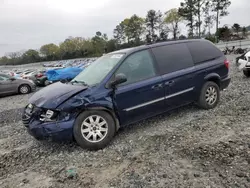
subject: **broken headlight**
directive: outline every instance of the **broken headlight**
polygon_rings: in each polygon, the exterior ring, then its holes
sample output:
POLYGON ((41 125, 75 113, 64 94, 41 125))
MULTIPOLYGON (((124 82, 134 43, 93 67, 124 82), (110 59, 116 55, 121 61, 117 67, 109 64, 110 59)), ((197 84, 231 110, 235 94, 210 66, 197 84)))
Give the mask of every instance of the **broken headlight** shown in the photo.
POLYGON ((40 120, 43 121, 52 121, 56 120, 56 118, 58 114, 58 112, 50 110, 48 110, 44 113, 46 114, 41 114, 41 116, 40 120))

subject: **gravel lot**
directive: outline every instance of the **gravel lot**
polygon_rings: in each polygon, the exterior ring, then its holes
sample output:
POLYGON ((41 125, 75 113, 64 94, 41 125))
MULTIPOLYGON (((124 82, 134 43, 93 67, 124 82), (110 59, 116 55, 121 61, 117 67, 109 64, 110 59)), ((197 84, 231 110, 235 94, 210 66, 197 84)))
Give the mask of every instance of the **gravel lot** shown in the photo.
POLYGON ((250 80, 245 78, 242 73, 237 70, 233 62, 233 56, 230 56, 232 81, 230 87, 222 94, 220 103, 216 109, 206 111, 193 106, 189 106, 122 129, 115 138, 111 145, 102 151, 92 152, 83 150, 74 143, 68 143, 60 144, 36 141, 27 133, 20 120, 21 109, 27 102, 30 95, 0 98, 0 187, 7 188, 23 187, 28 188, 53 187, 94 187, 98 188, 115 187, 123 188, 136 187, 163 187, 196 187, 209 188, 232 187, 250 188, 250 123, 249 119, 250 111, 250 80))

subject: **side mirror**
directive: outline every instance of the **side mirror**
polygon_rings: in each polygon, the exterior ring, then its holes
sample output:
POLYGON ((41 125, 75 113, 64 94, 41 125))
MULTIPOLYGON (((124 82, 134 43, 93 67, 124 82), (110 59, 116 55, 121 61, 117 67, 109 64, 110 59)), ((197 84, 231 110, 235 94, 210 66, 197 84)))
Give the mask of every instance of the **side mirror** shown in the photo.
POLYGON ((17 79, 13 77, 12 77, 8 80, 14 81, 15 80, 17 79))
POLYGON ((110 83, 110 87, 113 88, 120 84, 125 83, 127 80, 127 78, 125 74, 121 73, 116 75, 114 80, 110 83))

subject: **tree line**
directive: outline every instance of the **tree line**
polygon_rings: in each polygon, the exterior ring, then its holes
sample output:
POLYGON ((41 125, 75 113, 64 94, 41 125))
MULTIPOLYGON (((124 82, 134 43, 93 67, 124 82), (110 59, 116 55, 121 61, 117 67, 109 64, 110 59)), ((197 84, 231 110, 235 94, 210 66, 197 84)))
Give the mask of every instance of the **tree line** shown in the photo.
MULTIPOLYGON (((227 25, 219 29, 219 23, 222 17, 229 15, 228 8, 231 4, 231 0, 184 0, 180 3, 180 7, 171 9, 165 12, 150 10, 146 13, 145 17, 141 17, 135 14, 130 17, 123 20, 116 26, 113 32, 113 36, 110 40, 107 35, 98 31, 92 38, 74 37, 69 37, 58 45, 52 43, 41 46, 39 50, 30 49, 24 52, 17 52, 7 53, 4 57, 0 58, 0 64, 23 64, 43 61, 62 60, 76 58, 100 56, 100 55, 116 50, 141 45, 147 43, 190 38, 200 38, 202 37, 215 42, 219 40, 228 40, 229 36, 231 36, 231 31, 227 25), (181 33, 181 24, 185 24, 188 29, 188 35, 186 36, 181 33), (212 34, 212 30, 216 24, 216 32, 212 34)), ((243 31, 239 25, 234 23, 233 27, 236 32, 236 35, 243 31)), ((246 36, 246 29, 243 36, 246 36)))

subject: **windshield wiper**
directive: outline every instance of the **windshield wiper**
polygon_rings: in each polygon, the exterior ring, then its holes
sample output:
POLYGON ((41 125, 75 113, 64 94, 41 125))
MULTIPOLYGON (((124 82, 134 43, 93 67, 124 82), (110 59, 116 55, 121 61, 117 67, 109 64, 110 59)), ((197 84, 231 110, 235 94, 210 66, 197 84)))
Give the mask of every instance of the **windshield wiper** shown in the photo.
POLYGON ((74 80, 72 81, 71 82, 73 86, 73 83, 79 83, 83 85, 88 86, 88 84, 86 83, 87 82, 74 80))

